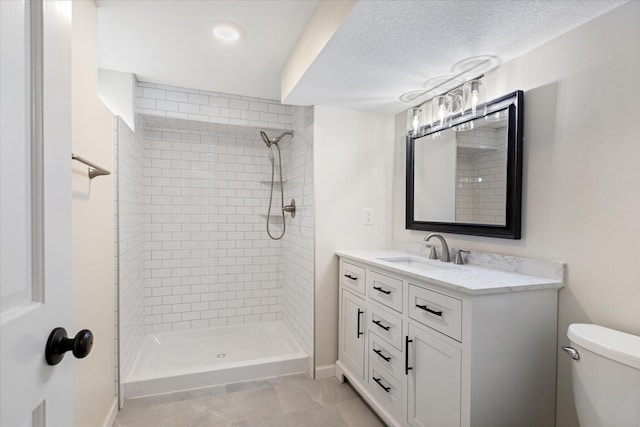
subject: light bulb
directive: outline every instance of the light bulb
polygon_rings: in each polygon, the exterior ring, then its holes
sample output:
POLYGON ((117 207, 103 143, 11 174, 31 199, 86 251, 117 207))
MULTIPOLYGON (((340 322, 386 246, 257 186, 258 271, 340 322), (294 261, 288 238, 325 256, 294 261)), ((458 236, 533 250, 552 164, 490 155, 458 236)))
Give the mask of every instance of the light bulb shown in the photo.
POLYGON ((440 106, 439 109, 439 115, 440 123, 443 124, 446 116, 446 106, 442 102, 440 106))
POLYGON ((472 113, 475 117, 477 108, 478 100, 478 92, 477 90, 472 92, 472 97, 471 101, 472 107, 472 113))
POLYGON ((446 127, 448 123, 447 122, 451 113, 451 99, 449 95, 440 95, 433 99, 432 104, 432 126, 446 127))
POLYGON ((471 101, 472 113, 475 117, 477 108, 478 102, 479 82, 477 81, 472 81, 471 84, 471 101))

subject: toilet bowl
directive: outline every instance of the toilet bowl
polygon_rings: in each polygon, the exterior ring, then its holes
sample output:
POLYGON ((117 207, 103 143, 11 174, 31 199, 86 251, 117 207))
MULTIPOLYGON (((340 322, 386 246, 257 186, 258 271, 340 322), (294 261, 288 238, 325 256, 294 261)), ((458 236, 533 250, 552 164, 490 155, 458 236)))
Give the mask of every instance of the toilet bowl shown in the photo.
POLYGON ((579 421, 582 427, 640 427, 640 337, 592 324, 571 324, 566 332, 572 346, 563 348, 572 358, 572 379, 574 398, 579 421))

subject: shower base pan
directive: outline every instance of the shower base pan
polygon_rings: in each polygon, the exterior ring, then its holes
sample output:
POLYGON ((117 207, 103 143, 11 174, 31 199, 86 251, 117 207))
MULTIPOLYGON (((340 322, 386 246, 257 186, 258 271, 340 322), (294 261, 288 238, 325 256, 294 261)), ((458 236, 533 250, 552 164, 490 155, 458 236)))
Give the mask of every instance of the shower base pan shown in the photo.
POLYGON ((257 324, 251 324, 152 334, 145 337, 129 377, 124 380, 124 395, 127 399, 206 387, 282 375, 305 372, 308 367, 308 357, 298 345, 282 322, 265 322, 257 324))

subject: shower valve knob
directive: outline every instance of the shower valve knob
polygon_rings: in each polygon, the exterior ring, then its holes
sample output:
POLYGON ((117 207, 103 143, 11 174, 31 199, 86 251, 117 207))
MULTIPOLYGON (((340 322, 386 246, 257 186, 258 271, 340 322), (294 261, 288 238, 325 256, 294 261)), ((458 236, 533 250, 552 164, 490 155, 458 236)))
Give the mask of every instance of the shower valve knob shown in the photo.
POLYGON ((90 353, 93 343, 93 335, 91 331, 86 329, 78 332, 73 339, 68 338, 66 329, 57 326, 51 333, 48 338, 45 350, 45 358, 48 365, 56 365, 62 361, 66 352, 71 351, 76 358, 84 358, 90 353))
POLYGON ((295 218, 296 212, 296 206, 295 199, 292 199, 290 204, 283 207, 282 210, 284 212, 290 213, 292 218, 295 218))

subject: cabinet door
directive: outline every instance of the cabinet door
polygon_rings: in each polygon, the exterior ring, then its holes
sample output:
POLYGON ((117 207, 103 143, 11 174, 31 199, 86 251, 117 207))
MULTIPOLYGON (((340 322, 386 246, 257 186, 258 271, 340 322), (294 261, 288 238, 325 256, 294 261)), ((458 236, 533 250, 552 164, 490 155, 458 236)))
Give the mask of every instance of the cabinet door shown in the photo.
POLYGON ((443 427, 460 426, 461 368, 461 350, 447 342, 448 338, 440 338, 430 333, 425 332, 409 323, 409 339, 413 341, 408 344, 408 364, 411 368, 408 375, 408 421, 410 425, 423 427, 432 426, 443 427))
POLYGON ((359 379, 364 377, 365 335, 364 300, 343 289, 342 294, 340 336, 341 345, 340 348, 340 359, 344 365, 359 375, 359 379))

